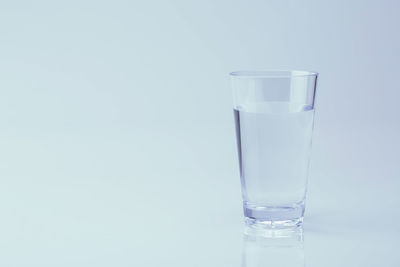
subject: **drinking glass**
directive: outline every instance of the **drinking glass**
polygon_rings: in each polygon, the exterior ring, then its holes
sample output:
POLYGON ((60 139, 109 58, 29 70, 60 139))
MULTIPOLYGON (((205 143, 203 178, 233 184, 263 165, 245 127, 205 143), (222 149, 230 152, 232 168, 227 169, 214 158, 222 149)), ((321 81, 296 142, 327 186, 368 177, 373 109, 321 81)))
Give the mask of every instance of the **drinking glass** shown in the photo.
POLYGON ((247 224, 265 227, 284 227, 297 226, 302 223, 304 214, 314 117, 314 103, 317 77, 318 73, 305 71, 240 71, 230 73, 232 85, 234 102, 234 115, 235 121, 240 173, 245 220, 247 224))

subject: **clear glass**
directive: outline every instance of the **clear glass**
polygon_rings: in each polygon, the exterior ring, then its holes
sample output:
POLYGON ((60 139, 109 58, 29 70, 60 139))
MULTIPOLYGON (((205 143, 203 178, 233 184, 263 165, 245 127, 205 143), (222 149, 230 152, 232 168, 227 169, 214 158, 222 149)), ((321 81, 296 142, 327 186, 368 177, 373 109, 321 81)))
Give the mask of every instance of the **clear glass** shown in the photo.
POLYGON ((300 225, 303 221, 311 145, 314 116, 314 103, 317 77, 318 73, 303 71, 242 71, 230 73, 234 100, 234 113, 242 190, 244 213, 247 225, 253 224, 270 227, 283 227, 300 225))

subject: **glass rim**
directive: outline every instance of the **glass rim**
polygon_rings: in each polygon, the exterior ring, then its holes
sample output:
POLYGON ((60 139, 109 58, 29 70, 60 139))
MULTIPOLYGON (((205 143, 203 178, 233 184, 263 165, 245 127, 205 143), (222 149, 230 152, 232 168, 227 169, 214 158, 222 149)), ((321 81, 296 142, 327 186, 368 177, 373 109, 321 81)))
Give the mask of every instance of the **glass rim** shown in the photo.
POLYGON ((304 77, 316 77, 320 74, 319 73, 314 71, 294 70, 278 70, 273 69, 269 70, 253 70, 237 71, 231 72, 228 74, 232 77, 239 78, 283 78, 304 77))

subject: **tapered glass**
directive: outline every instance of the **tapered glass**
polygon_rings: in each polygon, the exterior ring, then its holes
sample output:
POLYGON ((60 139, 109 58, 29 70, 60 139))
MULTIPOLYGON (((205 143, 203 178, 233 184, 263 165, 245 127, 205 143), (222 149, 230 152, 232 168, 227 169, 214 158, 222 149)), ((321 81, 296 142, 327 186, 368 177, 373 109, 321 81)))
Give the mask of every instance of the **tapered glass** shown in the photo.
POLYGON ((300 225, 303 221, 305 205, 314 119, 314 107, 317 77, 318 73, 305 71, 239 71, 230 73, 232 85, 234 104, 234 116, 236 127, 236 132, 244 213, 247 223, 270 227, 283 227, 300 225))

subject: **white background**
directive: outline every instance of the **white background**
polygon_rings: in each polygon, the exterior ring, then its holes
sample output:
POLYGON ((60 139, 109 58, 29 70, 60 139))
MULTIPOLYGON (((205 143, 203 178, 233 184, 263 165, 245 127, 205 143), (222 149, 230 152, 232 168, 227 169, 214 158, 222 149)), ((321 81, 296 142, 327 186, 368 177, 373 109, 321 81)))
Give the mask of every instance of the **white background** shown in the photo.
MULTIPOLYGON (((319 71, 314 144, 301 258, 297 266, 398 266, 400 164, 399 117, 400 3, 396 1, 160 1, 2 1, 0 5, 0 266, 247 266, 246 246, 244 242, 240 190, 233 122, 229 71, 245 69, 301 69, 319 71)), ((263 262, 260 255, 259 266, 279 266, 279 257, 263 262)))

